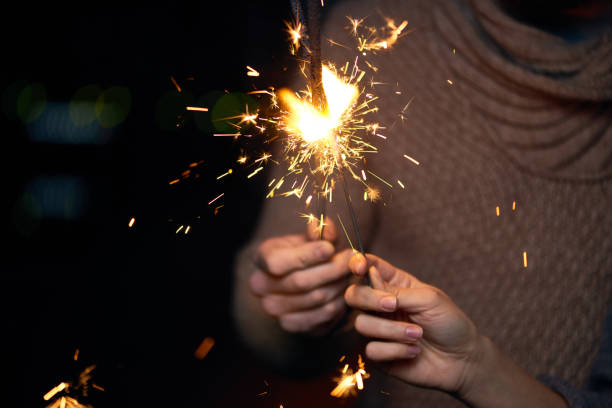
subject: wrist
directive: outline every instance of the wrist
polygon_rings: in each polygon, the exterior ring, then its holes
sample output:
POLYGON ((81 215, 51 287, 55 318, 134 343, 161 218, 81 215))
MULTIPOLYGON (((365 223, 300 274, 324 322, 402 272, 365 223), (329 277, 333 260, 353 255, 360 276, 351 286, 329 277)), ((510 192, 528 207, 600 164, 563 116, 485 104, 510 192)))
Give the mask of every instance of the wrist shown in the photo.
POLYGON ((487 337, 481 335, 471 362, 466 368, 465 380, 459 390, 458 397, 473 407, 487 407, 494 406, 502 408, 519 406, 540 407, 553 408, 551 407, 568 408, 565 399, 542 384, 517 365, 507 356, 487 337))
POLYGON ((493 353, 493 345, 491 340, 487 336, 478 335, 471 353, 466 360, 461 382, 457 391, 457 396, 464 401, 469 401, 473 399, 472 396, 480 392, 479 387, 486 378, 490 375, 488 367, 492 366, 490 361, 494 358, 493 353))

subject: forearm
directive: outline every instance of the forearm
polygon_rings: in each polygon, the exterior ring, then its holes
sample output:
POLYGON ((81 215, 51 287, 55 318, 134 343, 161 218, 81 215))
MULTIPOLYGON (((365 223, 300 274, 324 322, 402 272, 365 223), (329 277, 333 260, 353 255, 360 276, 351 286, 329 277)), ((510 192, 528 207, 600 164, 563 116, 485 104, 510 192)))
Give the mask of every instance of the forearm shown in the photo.
POLYGON ((266 355, 267 359, 279 364, 287 360, 288 355, 292 354, 291 349, 294 348, 296 338, 283 330, 276 319, 265 313, 258 298, 249 290, 248 280, 254 267, 252 259, 255 244, 251 244, 242 250, 236 261, 232 307, 232 311, 236 327, 242 338, 251 348, 266 355))
POLYGON ((464 383, 459 391, 459 397, 475 408, 495 407, 499 408, 512 407, 527 407, 568 408, 567 402, 561 396, 538 381, 517 365, 494 344, 489 338, 481 337, 479 350, 481 351, 468 368, 464 383))

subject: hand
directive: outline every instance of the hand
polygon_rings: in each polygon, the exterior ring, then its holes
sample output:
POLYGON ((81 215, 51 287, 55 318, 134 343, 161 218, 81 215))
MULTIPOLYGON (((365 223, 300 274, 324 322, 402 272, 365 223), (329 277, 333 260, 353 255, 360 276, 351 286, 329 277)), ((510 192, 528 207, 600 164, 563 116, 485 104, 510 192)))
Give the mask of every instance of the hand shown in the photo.
POLYGON ((367 343, 366 354, 370 360, 389 363, 389 373, 405 381, 418 385, 437 388, 451 392, 460 392, 469 378, 471 367, 479 357, 481 337, 472 321, 465 315, 443 291, 420 281, 409 273, 397 268, 378 257, 368 254, 366 259, 362 254, 356 254, 350 259, 349 266, 354 275, 363 276, 368 271, 372 287, 352 284, 346 291, 345 298, 349 306, 367 311, 386 312, 385 316, 361 313, 355 321, 355 329, 362 335, 378 339, 367 343))
POLYGON ((255 262, 256 268, 251 277, 249 283, 252 292, 260 298, 263 310, 268 314, 278 319, 282 328, 289 332, 298 332, 319 335, 326 334, 341 318, 346 310, 343 293, 348 283, 349 272, 348 263, 353 251, 349 250, 340 251, 338 247, 338 232, 334 223, 327 217, 325 224, 323 240, 319 239, 320 233, 317 222, 309 222, 306 233, 267 239, 258 247, 255 262))

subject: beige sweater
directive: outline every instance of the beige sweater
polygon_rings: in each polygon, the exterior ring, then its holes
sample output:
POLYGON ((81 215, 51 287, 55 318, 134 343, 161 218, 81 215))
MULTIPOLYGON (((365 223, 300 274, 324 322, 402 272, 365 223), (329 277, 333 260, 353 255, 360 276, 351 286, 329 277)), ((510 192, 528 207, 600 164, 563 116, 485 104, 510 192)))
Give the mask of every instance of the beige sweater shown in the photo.
MULTIPOLYGON (((474 321, 478 328, 530 374, 557 376, 579 386, 584 382, 597 349, 605 313, 612 294, 612 44, 609 31, 589 41, 573 44, 508 18, 491 0, 410 0, 397 0, 344 2, 331 13, 323 39, 323 58, 341 62, 354 59, 354 54, 324 41, 327 36, 344 43, 351 41, 343 27, 349 22, 345 16, 368 17, 371 24, 381 24, 380 14, 407 21, 414 31, 400 40, 391 51, 365 57, 380 69, 375 80, 389 84, 374 88, 381 99, 377 121, 386 126, 387 141, 376 141, 381 152, 368 158, 368 168, 396 185, 386 192, 384 203, 366 205, 357 200, 359 219, 369 251, 443 289, 474 321), (422 163, 418 167, 402 157, 406 153, 422 163), (399 114, 410 98, 414 98, 401 120, 399 114), (395 183, 398 178, 406 185, 404 191, 395 183), (523 252, 527 253, 528 267, 523 266, 523 252)), ((303 231, 303 221, 296 216, 302 204, 292 199, 268 199, 254 237, 236 260, 235 313, 237 325, 250 345, 281 362, 306 350, 304 341, 296 342, 262 313, 255 299, 245 285, 252 268, 250 255, 255 245, 267 237, 303 231)), ((378 406, 405 406, 408 400, 415 406, 463 406, 440 391, 419 389, 379 374, 371 381, 380 383, 392 398, 371 395, 378 406)), ((369 387, 376 394, 381 387, 369 387)), ((337 209, 345 212, 340 200, 337 209)))

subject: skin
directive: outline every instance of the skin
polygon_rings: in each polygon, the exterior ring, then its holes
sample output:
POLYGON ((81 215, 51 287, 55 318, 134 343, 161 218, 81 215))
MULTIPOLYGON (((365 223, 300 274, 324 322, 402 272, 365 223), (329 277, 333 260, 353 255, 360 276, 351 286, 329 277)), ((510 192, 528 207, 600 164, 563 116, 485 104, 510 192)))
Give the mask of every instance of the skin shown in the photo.
POLYGON ((322 241, 316 222, 309 223, 305 233, 272 238, 261 243, 256 252, 255 263, 256 268, 249 280, 250 289, 258 298, 265 313, 277 319, 284 330, 291 333, 301 333, 319 336, 328 333, 342 317, 347 309, 343 294, 348 284, 349 271, 348 264, 352 251, 340 248, 338 231, 334 223, 328 217, 325 221, 324 235, 322 241))
POLYGON ((373 339, 366 345, 366 354, 369 359, 383 363, 390 374, 406 382, 420 386, 437 388, 451 393, 474 407, 567 407, 565 400, 559 395, 537 381, 508 358, 487 338, 481 335, 472 321, 454 303, 444 292, 437 288, 422 282, 412 275, 373 255, 356 254, 348 261, 351 272, 358 276, 369 274, 371 286, 351 285, 345 292, 346 303, 363 311, 355 321, 355 329, 363 335, 373 339))

